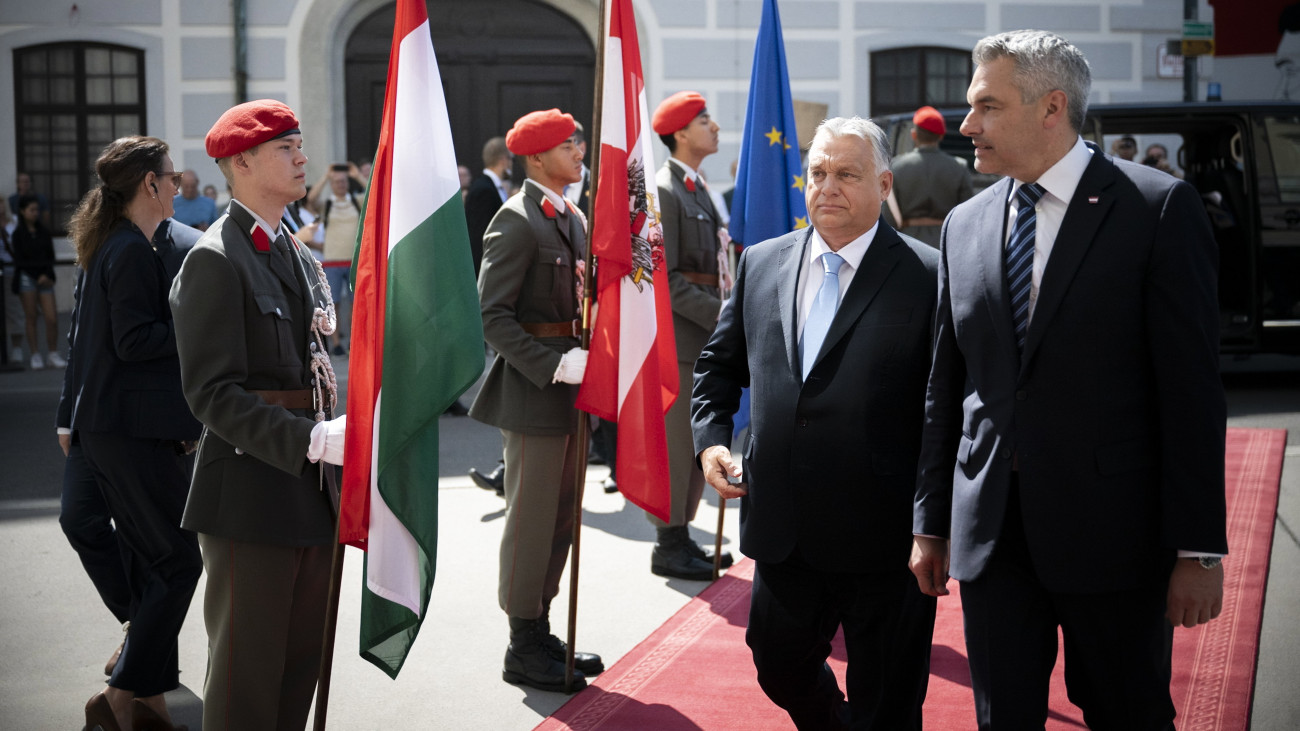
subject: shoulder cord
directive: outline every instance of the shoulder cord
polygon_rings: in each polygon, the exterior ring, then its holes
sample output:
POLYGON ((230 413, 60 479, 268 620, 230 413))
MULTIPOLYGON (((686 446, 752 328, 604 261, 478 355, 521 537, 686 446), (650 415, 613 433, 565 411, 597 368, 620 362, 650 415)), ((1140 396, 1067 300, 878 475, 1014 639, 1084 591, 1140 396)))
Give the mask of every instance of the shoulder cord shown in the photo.
POLYGON ((337 402, 337 381, 323 337, 333 334, 337 328, 337 319, 331 291, 321 263, 314 257, 309 257, 313 264, 326 304, 324 308, 318 306, 314 308, 310 329, 314 340, 309 344, 310 358, 309 366, 313 376, 314 403, 316 407, 315 420, 320 422, 325 420, 325 395, 328 394, 328 409, 332 418, 337 402))

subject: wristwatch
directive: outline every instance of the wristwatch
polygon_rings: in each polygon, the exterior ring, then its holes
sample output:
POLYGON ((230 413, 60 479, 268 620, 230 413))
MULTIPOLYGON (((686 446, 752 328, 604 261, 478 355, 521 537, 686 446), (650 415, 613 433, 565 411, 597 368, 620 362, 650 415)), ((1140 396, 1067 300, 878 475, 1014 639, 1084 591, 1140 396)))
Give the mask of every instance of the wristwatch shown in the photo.
POLYGON ((1221 565, 1222 558, 1217 556, 1200 556, 1198 557, 1185 557, 1189 560, 1193 560, 1198 561, 1201 567, 1207 570, 1215 569, 1221 565))

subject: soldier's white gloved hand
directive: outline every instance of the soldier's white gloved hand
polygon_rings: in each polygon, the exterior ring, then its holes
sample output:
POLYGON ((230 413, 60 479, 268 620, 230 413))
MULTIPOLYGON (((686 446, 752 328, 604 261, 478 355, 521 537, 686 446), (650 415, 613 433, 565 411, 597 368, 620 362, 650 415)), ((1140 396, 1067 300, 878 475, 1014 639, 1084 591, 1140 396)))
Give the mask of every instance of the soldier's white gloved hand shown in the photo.
POLYGON ((575 347, 563 355, 560 363, 553 377, 553 382, 562 382, 572 384, 580 384, 583 379, 587 363, 588 351, 575 347))
POLYGON ((346 425, 346 414, 332 420, 318 423, 313 427, 310 444, 307 453, 308 459, 313 463, 323 461, 330 464, 343 465, 344 461, 344 448, 346 425))

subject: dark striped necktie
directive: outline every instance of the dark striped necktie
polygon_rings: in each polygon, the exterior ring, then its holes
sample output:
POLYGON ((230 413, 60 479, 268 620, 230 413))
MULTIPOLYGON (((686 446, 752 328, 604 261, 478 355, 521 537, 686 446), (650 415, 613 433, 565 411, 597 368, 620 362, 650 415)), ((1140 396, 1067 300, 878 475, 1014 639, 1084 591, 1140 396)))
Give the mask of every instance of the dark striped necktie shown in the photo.
POLYGON ((1005 271, 1012 306, 1013 320, 1018 348, 1023 352, 1028 325, 1035 243, 1036 219, 1036 205, 1046 190, 1035 183, 1020 185, 1016 193, 1018 209, 1005 252, 1005 271))

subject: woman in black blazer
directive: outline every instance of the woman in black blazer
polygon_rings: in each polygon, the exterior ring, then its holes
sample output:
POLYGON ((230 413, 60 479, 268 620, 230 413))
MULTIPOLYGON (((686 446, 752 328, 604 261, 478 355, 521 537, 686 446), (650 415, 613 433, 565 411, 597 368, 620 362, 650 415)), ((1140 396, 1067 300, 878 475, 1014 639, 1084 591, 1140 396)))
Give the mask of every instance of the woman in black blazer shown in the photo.
POLYGON ((71 425, 105 498, 122 542, 127 546, 132 596, 131 623, 124 648, 104 691, 93 696, 86 706, 86 726, 111 731, 172 728, 163 693, 179 686, 177 639, 202 568, 196 535, 179 527, 190 477, 189 450, 201 431, 183 399, 164 265, 149 242, 160 223, 172 214, 172 200, 180 183, 165 142, 151 137, 124 137, 107 146, 95 166, 101 184, 85 195, 70 224, 70 235, 83 270, 68 385, 73 398, 71 425))

